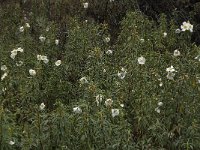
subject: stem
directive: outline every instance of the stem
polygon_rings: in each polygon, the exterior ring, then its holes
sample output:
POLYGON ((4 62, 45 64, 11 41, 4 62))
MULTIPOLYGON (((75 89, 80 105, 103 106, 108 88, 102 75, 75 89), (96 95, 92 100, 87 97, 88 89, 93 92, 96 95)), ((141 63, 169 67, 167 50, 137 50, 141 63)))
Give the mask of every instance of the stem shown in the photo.
MULTIPOLYGON (((0 134, 1 132, 0 141, 0 149, 2 150, 2 144, 3 146, 2 140, 3 142, 3 136, 2 132, 3 130, 2 126, 3 118, 3 111, 0 115, 1 115, 0 118, 0 123, 1 121, 0 128, 0 134)), ((0 111, 1 111, 1 110, 0 109, 0 111)))
POLYGON ((41 123, 41 120, 39 110, 37 114, 38 124, 38 132, 40 143, 42 149, 44 150, 44 149, 41 138, 41 125, 40 127, 41 123))

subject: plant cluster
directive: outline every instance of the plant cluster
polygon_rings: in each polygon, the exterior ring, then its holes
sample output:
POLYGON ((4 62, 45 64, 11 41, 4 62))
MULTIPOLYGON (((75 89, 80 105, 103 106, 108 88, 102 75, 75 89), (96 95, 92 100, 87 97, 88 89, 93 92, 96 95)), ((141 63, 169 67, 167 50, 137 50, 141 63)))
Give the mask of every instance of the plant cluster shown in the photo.
MULTIPOLYGON (((199 99, 200 95, 200 47, 191 42, 192 34, 196 31, 196 27, 191 20, 186 20, 179 24, 173 19, 168 20, 163 13, 157 21, 150 19, 141 12, 136 10, 129 11, 120 23, 121 28, 117 38, 113 40, 109 30, 109 25, 105 23, 99 23, 90 18, 86 18, 86 14, 96 5, 89 1, 76 2, 81 11, 74 15, 69 14, 65 18, 60 13, 56 21, 50 13, 56 13, 57 9, 48 12, 48 6, 55 4, 56 8, 63 8, 61 0, 54 2, 48 1, 40 4, 34 0, 28 16, 17 3, 0 9, 1 23, 2 27, 0 37, 1 80, 0 85, 0 149, 6 150, 21 149, 25 150, 34 149, 93 150, 111 149, 116 150, 153 149, 200 149, 200 142, 200 111, 199 99)), ((116 0, 108 0, 109 5, 117 5, 116 0)), ((75 8, 69 7, 70 12, 75 8)))

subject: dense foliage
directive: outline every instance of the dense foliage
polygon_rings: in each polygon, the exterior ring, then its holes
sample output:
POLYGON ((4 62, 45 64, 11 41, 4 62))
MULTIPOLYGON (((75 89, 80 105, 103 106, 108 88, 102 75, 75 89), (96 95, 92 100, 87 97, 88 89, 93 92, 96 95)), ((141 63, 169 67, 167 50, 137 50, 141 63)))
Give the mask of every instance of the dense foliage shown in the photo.
POLYGON ((28 1, 24 0, 19 2, 10 0, 9 2, 4 2, 0 8, 0 58, 1 66, 0 99, 0 149, 5 150, 21 149, 26 150, 45 149, 92 150, 111 149, 115 150, 154 149, 200 149, 200 103, 200 47, 194 42, 198 37, 198 23, 195 16, 198 12, 198 3, 186 1, 161 1, 158 6, 169 4, 169 9, 158 9, 153 1, 141 1, 127 0, 119 1, 115 0, 89 1, 60 0, 54 1, 28 1), (189 16, 177 18, 181 15, 172 6, 180 6, 179 10, 189 16), (186 4, 190 9, 184 8, 181 4, 186 4), (147 9, 143 8, 148 5, 147 9))

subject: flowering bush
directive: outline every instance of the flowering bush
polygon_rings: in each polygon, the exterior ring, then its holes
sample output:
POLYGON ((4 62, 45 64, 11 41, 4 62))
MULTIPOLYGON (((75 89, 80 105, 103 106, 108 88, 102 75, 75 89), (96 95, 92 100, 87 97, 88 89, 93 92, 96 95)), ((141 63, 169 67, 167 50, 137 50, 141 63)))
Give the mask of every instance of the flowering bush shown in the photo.
POLYGON ((172 20, 168 25, 164 15, 161 17, 159 26, 153 22, 150 21, 139 12, 135 12, 133 13, 129 13, 122 23, 122 30, 115 47, 116 61, 116 65, 125 67, 127 70, 127 74, 117 91, 118 91, 118 97, 124 100, 127 117, 132 126, 133 137, 135 141, 139 141, 139 146, 149 145, 150 148, 160 147, 168 149, 184 149, 189 148, 194 149, 200 146, 199 144, 199 130, 197 126, 199 109, 198 100, 199 102, 199 62, 195 58, 199 52, 199 47, 188 42, 191 37, 192 26, 188 23, 187 32, 184 27, 181 31, 182 25, 175 26, 172 20), (180 33, 176 32, 179 27, 180 33))
MULTIPOLYGON (((33 11, 29 17, 21 17, 21 8, 17 5, 12 6, 15 14, 11 10, 1 11, 3 28, 0 37, 1 74, 0 105, 0 149, 6 149, 108 149, 122 149, 126 150, 139 149, 199 149, 200 132, 199 127, 199 118, 200 76, 199 72, 200 48, 190 41, 195 28, 191 22, 186 20, 181 24, 176 24, 174 20, 168 21, 165 15, 161 15, 158 23, 151 20, 141 13, 136 11, 128 13, 121 23, 121 31, 115 43, 111 43, 112 39, 106 24, 98 24, 91 20, 84 20, 74 16, 63 19, 65 29, 58 22, 47 18, 43 4, 39 5, 40 9, 36 9, 36 3, 33 11)), ((95 6, 89 1, 81 1, 77 7, 81 6, 84 11, 95 6)), ((110 5, 116 1, 111 0, 110 5)), ((58 0, 56 4, 61 6, 58 0)))

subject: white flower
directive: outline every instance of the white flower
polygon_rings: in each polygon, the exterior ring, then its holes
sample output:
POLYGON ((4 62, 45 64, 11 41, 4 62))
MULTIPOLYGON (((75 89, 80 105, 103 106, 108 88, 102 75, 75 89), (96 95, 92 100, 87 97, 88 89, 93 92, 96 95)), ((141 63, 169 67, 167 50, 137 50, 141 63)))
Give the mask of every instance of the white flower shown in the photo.
POLYGON ((89 5, 89 4, 90 3, 86 2, 84 3, 83 4, 84 8, 87 9, 89 5))
POLYGON ((61 64, 61 60, 57 60, 55 63, 56 66, 60 66, 61 64))
POLYGON ((24 27, 22 25, 19 29, 20 32, 24 32, 24 27))
POLYGON ((163 106, 163 102, 158 102, 158 106, 163 106))
POLYGON ((166 31, 165 33, 164 31, 163 36, 166 37, 167 35, 166 31))
POLYGON ((86 77, 82 77, 80 80, 81 85, 82 84, 84 84, 88 83, 88 81, 86 77))
POLYGON ((78 114, 82 113, 82 109, 78 106, 79 107, 74 107, 73 110, 74 113, 78 114))
POLYGON ((100 102, 101 103, 103 99, 103 95, 100 94, 96 96, 96 101, 98 107, 100 102))
POLYGON ((174 50, 174 54, 173 54, 175 57, 180 56, 180 51, 178 50, 174 50))
POLYGON ((37 55, 37 60, 40 60, 38 61, 42 60, 42 55, 37 55))
POLYGON ((156 106, 155 111, 158 113, 160 113, 160 109, 157 107, 156 106))
POLYGON ((165 69, 167 70, 165 71, 170 72, 176 72, 175 68, 172 66, 165 69))
POLYGON ((47 27, 46 30, 47 33, 50 29, 50 27, 47 27))
POLYGON ((18 67, 23 65, 23 62, 22 61, 18 61, 17 63, 16 61, 16 66, 18 66, 18 67))
POLYGON ((187 22, 183 22, 182 26, 181 24, 181 30, 183 31, 185 31, 190 30, 188 31, 193 32, 193 25, 191 25, 189 21, 187 22))
POLYGON ((126 69, 122 67, 121 70, 122 71, 117 73, 119 74, 117 74, 120 79, 124 79, 127 73, 126 69))
POLYGON ((178 34, 182 31, 180 29, 176 29, 175 32, 176 33, 178 34))
POLYGON ((175 75, 174 71, 175 72, 177 72, 172 65, 171 67, 167 68, 166 69, 167 73, 168 71, 167 77, 169 80, 173 80, 175 75))
POLYGON ((6 65, 2 65, 1 67, 1 71, 6 71, 7 70, 7 66, 6 65))
POLYGON ((110 55, 114 52, 112 50, 108 50, 106 53, 108 55, 110 55))
POLYGON ((182 31, 184 31, 188 30, 188 26, 187 22, 183 22, 183 24, 181 26, 182 31))
POLYGON ((13 141, 9 141, 10 146, 11 145, 14 145, 16 143, 13 141))
POLYGON ((8 73, 6 72, 1 76, 1 80, 2 82, 5 78, 6 76, 7 78, 8 73))
POLYGON ((29 73, 31 76, 35 76, 36 75, 36 71, 32 69, 31 70, 30 68, 29 73))
POLYGON ((140 43, 144 43, 145 40, 143 38, 139 40, 142 42, 140 43))
POLYGON ((40 41, 43 42, 47 39, 41 35, 39 38, 40 41))
POLYGON ((118 72, 118 74, 117 74, 120 79, 124 79, 126 75, 126 73, 124 72, 118 72))
POLYGON ((124 104, 120 104, 120 105, 123 109, 124 105, 124 104))
POLYGON ((112 117, 118 116, 119 114, 119 109, 111 109, 112 115, 112 117))
POLYGON ((45 108, 45 104, 43 103, 41 103, 39 107, 40 107, 40 110, 43 110, 45 108))
POLYGON ((113 101, 112 99, 107 99, 105 102, 105 106, 108 107, 109 106, 110 107, 112 105, 113 101))
POLYGON ((24 25, 28 28, 30 28, 30 24, 28 23, 27 23, 24 25))
POLYGON ((161 81, 159 85, 161 88, 163 85, 163 83, 161 81))
POLYGON ((105 40, 105 42, 108 42, 106 43, 110 42, 110 37, 106 37, 105 40))
POLYGON ((146 61, 146 59, 142 56, 138 58, 138 63, 142 65, 144 65, 146 61))
POLYGON ((56 46, 57 45, 59 44, 59 40, 57 38, 55 41, 56 46))

